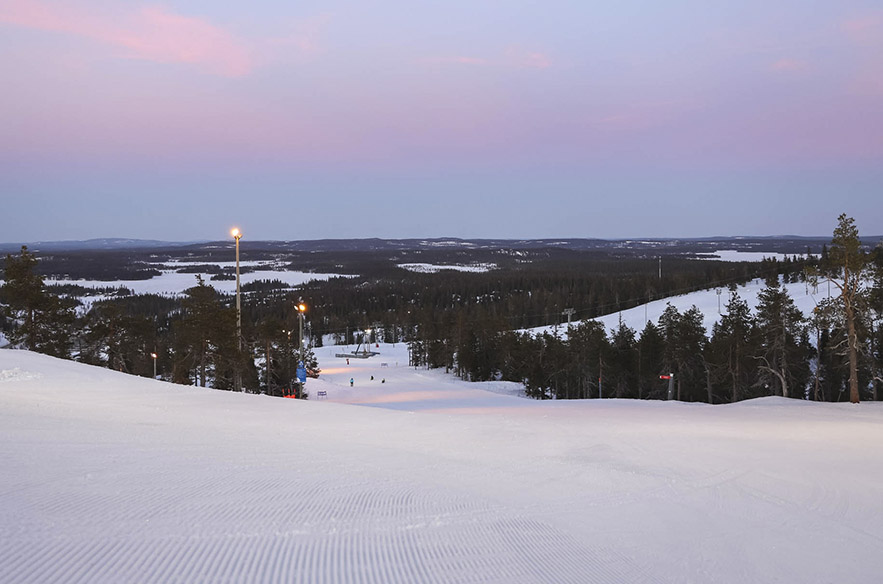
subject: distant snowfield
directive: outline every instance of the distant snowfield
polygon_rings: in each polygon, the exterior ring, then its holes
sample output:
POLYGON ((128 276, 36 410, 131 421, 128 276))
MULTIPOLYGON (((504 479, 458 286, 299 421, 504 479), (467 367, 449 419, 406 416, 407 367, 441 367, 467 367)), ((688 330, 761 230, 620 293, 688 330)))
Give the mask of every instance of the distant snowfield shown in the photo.
POLYGON ((399 267, 413 272, 428 273, 436 273, 443 270, 449 270, 465 272, 487 272, 497 268, 496 264, 491 263, 487 263, 464 265, 446 265, 423 263, 405 263, 396 265, 399 267))
MULTIPOLYGON (((47 285, 60 284, 71 284, 91 288, 124 287, 136 294, 176 295, 197 284, 196 273, 180 273, 173 271, 165 271, 160 275, 147 280, 121 281, 70 280, 45 279, 47 285)), ((254 282, 258 280, 279 280, 293 286, 298 286, 313 280, 326 280, 340 275, 291 271, 255 270, 256 271, 241 274, 240 280, 242 285, 254 282)), ((236 280, 211 280, 211 274, 205 273, 201 275, 206 284, 210 285, 220 292, 231 294, 236 292, 236 280)))
POLYGON ((775 259, 782 262, 786 257, 786 254, 771 252, 749 252, 737 250, 716 250, 707 256, 703 256, 702 259, 711 259, 719 261, 736 262, 758 262, 764 259, 775 259))
POLYGON ((514 384, 467 384, 441 374, 406 367, 406 347, 380 345, 380 355, 364 361, 333 358, 339 347, 318 348, 322 377, 308 382, 309 402, 171 385, 21 351, 0 350, 0 571, 2 582, 345 582, 656 583, 877 582, 883 570, 883 556, 875 551, 883 537, 883 448, 883 404, 818 404, 772 397, 728 406, 615 400, 537 402, 519 397, 514 384))

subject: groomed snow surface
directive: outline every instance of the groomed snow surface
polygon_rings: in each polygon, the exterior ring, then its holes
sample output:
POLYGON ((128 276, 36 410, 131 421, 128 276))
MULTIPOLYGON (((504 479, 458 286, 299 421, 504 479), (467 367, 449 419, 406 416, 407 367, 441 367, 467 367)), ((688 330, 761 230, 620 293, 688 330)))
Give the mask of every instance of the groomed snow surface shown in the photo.
POLYGON ((335 358, 341 347, 318 348, 322 377, 307 382, 308 402, 172 385, 22 351, 0 350, 0 580, 4 582, 118 582, 601 583, 877 583, 883 573, 883 408, 880 403, 825 404, 770 398, 723 406, 615 400, 537 402, 520 397, 515 384, 466 384, 436 371, 408 368, 406 346, 380 345, 380 355, 364 360, 335 358))

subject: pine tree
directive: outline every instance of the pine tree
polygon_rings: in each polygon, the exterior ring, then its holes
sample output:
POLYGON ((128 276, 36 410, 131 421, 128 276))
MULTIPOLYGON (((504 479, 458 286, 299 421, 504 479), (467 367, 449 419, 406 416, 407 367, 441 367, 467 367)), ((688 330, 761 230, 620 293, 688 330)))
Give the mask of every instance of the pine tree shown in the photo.
POLYGON ((220 389, 232 389, 234 370, 238 364, 243 367, 243 386, 246 386, 245 377, 249 378, 249 387, 257 386, 257 372, 251 359, 251 368, 237 362, 239 353, 236 335, 236 314, 234 309, 223 306, 214 288, 205 284, 201 277, 197 276, 197 285, 185 291, 186 297, 183 302, 184 314, 177 326, 178 339, 175 359, 177 364, 185 366, 183 371, 179 372, 178 382, 182 381, 180 374, 186 372, 186 379, 190 379, 190 374, 195 367, 197 384, 204 387, 213 379, 213 387, 220 389))
POLYGON ((613 332, 610 343, 607 372, 608 386, 612 387, 615 397, 619 398, 630 397, 637 397, 637 388, 639 384, 638 373, 638 354, 636 338, 636 332, 621 322, 613 332))
POLYGON ((716 372, 720 372, 719 376, 729 380, 731 401, 736 402, 744 398, 743 389, 751 384, 751 373, 753 369, 754 338, 752 333, 754 321, 747 303, 732 289, 730 298, 726 306, 726 312, 714 326, 708 349, 708 363, 716 372))
POLYGON ((682 314, 669 303, 658 321, 665 340, 665 349, 662 363, 674 374, 678 401, 688 397, 692 401, 698 399, 696 388, 708 385, 701 380, 706 369, 703 356, 707 341, 701 312, 695 305, 682 314))
POLYGON ((870 346, 869 360, 871 365, 873 389, 872 399, 876 401, 880 398, 878 388, 883 381, 883 242, 879 242, 872 253, 870 264, 873 268, 874 278, 874 283, 870 291, 869 303, 870 307, 870 346))
POLYGON ((152 375, 152 365, 150 355, 156 344, 156 332, 153 322, 145 317, 126 314, 121 304, 117 302, 107 301, 95 304, 82 320, 83 331, 79 337, 81 341, 79 360, 96 365, 105 365, 109 368, 128 373, 148 376, 152 375))
POLYGON ((35 255, 28 251, 27 246, 22 246, 21 251, 18 257, 8 254, 6 258, 5 271, 5 282, 0 290, 2 302, 8 306, 8 313, 11 317, 20 319, 20 325, 13 330, 10 339, 14 343, 22 343, 28 350, 37 351, 37 313, 44 308, 46 296, 42 277, 35 272, 38 261, 35 255))
POLYGON ((757 321, 757 331, 759 344, 757 357, 760 371, 759 382, 765 386, 772 383, 780 389, 774 393, 791 398, 793 389, 805 384, 809 376, 808 359, 808 344, 805 339, 805 331, 804 318, 785 288, 781 286, 777 277, 767 279, 765 288, 758 294, 757 321))
POLYGON ((661 333, 664 340, 664 348, 662 356, 662 364, 666 373, 674 374, 676 379, 679 377, 678 364, 679 366, 680 327, 681 315, 677 308, 667 302, 666 307, 659 319, 658 324, 658 328, 661 333))
POLYGON ((699 392, 698 388, 708 385, 706 381, 704 355, 707 342, 706 330, 703 323, 704 317, 702 313, 696 306, 692 307, 683 313, 680 324, 679 339, 681 344, 679 358, 679 369, 682 373, 678 381, 678 400, 689 397, 691 401, 698 401, 706 397, 707 392, 699 392), (684 385, 688 385, 688 391, 681 393, 684 385))
POLYGON ((38 261, 35 255, 28 251, 27 246, 22 246, 19 256, 7 255, 5 266, 5 282, 0 289, 0 301, 7 306, 7 315, 17 322, 8 335, 11 343, 23 345, 26 349, 64 358, 70 358, 75 317, 72 302, 64 300, 46 291, 42 278, 36 271, 38 261))
POLYGON ((597 321, 591 320, 582 322, 577 325, 569 327, 566 344, 562 347, 566 352, 558 365, 558 369, 569 370, 567 388, 573 388, 573 392, 567 395, 573 397, 587 398, 592 396, 596 388, 598 398, 613 392, 604 392, 604 362, 609 353, 609 346, 607 336, 603 325, 597 321))
POLYGON ((664 391, 659 382, 659 375, 669 371, 663 371, 663 357, 665 349, 665 341, 658 327, 648 320, 638 342, 638 359, 639 381, 638 398, 660 398, 664 396, 664 391))
POLYGON ((860 350, 857 326, 858 314, 865 292, 863 284, 867 273, 867 256, 862 250, 857 228, 854 219, 841 214, 834 232, 829 251, 827 265, 823 266, 826 270, 828 278, 840 291, 840 300, 847 332, 847 354, 849 362, 849 394, 851 403, 858 403, 860 399, 858 372, 858 363, 860 350))

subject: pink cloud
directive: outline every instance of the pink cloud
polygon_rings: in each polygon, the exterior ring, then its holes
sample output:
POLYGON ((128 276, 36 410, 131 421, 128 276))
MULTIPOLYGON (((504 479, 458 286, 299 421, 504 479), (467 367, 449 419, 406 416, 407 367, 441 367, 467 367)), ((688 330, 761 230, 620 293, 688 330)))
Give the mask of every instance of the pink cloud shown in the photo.
POLYGON ((782 58, 775 62, 770 66, 773 71, 791 72, 804 71, 808 70, 808 64, 804 61, 786 58, 782 58))
POLYGON ((537 52, 529 52, 522 58, 521 63, 523 67, 544 69, 551 66, 551 61, 547 55, 537 52))
POLYGON ((233 77, 247 74, 251 70, 252 60, 248 50, 228 32, 202 19, 175 14, 161 7, 146 7, 136 11, 91 11, 80 1, 48 2, 37 0, 6 0, 0 10, 0 22, 27 28, 72 34, 125 50, 123 57, 163 63, 182 63, 194 65, 213 73, 233 77))
POLYGON ((856 46, 856 70, 851 86, 853 93, 860 95, 883 96, 883 13, 878 12, 844 22, 841 26, 842 30, 856 46))
POLYGON ((883 31, 883 15, 877 14, 871 14, 866 16, 849 20, 844 22, 841 27, 844 32, 854 41, 862 43, 872 43, 879 42, 883 31))
POLYGON ((527 50, 517 47, 509 47, 506 51, 506 58, 510 66, 521 68, 540 69, 545 69, 552 66, 552 62, 549 56, 542 52, 527 50))

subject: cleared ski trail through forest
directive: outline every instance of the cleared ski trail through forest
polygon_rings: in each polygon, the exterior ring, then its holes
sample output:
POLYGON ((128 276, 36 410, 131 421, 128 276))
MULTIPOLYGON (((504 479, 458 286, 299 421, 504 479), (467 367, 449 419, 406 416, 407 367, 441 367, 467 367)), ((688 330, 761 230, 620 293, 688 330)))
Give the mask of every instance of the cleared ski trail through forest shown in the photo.
POLYGON ((700 582, 878 582, 883 569, 883 422, 882 404, 817 404, 771 397, 729 406, 612 400, 538 402, 521 398, 513 384, 467 384, 437 372, 408 368, 405 346, 380 345, 380 355, 348 364, 332 355, 341 348, 319 348, 322 378, 308 381, 309 402, 172 385, 20 351, 0 352, 0 582, 446 582, 649 583, 700 582))

